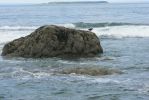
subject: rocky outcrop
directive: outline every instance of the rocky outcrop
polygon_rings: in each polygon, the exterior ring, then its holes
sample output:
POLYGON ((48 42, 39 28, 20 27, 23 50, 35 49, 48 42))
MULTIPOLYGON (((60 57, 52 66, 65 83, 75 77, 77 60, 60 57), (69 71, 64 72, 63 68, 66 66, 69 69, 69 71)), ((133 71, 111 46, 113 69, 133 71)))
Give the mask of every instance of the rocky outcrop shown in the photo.
POLYGON ((73 56, 82 57, 95 56, 98 54, 103 52, 103 50, 100 44, 100 42, 97 36, 92 32, 79 30, 71 29, 63 27, 52 25, 46 25, 48 26, 43 26, 39 28, 29 35, 25 37, 22 37, 11 42, 5 45, 2 52, 2 56, 6 56, 25 57, 37 58, 44 57, 56 57, 58 56, 63 57, 67 56, 71 57, 73 56))
POLYGON ((63 74, 73 74, 86 75, 97 76, 108 75, 116 74, 120 74, 124 73, 117 69, 109 69, 105 68, 93 67, 77 67, 75 68, 70 68, 64 69, 58 72, 58 73, 63 74))

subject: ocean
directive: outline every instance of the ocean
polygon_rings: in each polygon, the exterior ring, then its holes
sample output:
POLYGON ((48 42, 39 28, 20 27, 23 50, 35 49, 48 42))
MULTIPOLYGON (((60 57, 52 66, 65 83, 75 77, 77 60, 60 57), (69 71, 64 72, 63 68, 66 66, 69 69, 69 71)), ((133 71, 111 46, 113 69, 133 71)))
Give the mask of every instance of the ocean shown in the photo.
POLYGON ((75 58, 71 59, 61 58, 53 57, 55 58, 40 58, 36 59, 28 58, 6 57, 0 56, 0 100, 149 100, 149 44, 149 4, 122 4, 118 3, 116 4, 112 3, 104 4, 95 3, 81 4, 75 4, 72 3, 68 4, 60 4, 38 5, 0 5, 0 54, 2 51, 2 49, 5 44, 13 40, 27 35, 34 31, 37 28, 43 25, 51 25, 51 24, 63 26, 70 28, 85 30, 89 28, 94 28, 93 31, 99 38, 104 51, 104 53, 96 57, 90 58, 75 58), (121 70, 122 74, 117 74, 101 76, 79 75, 74 73, 70 74, 52 74, 53 70, 56 70, 64 68, 73 68, 76 67, 84 67, 101 68, 121 70))

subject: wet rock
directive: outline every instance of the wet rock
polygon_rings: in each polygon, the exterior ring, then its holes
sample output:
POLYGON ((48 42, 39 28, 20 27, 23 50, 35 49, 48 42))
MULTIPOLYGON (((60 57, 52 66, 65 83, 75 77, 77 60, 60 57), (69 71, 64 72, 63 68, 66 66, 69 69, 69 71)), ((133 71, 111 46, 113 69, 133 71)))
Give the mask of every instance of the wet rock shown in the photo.
POLYGON ((56 57, 58 56, 63 57, 68 56, 70 57, 75 56, 80 57, 85 56, 83 57, 95 56, 100 53, 103 53, 103 50, 100 44, 100 42, 97 36, 92 32, 79 30, 71 29, 63 27, 52 25, 46 25, 48 26, 43 26, 39 28, 29 35, 28 36, 17 39, 5 45, 2 52, 2 56, 6 56, 25 57, 35 58, 48 57, 56 57))
POLYGON ((76 68, 70 68, 64 69, 58 72, 61 74, 74 74, 87 75, 96 76, 107 75, 118 74, 122 74, 122 72, 118 70, 114 69, 99 68, 91 67, 85 67, 81 68, 80 67, 76 68))

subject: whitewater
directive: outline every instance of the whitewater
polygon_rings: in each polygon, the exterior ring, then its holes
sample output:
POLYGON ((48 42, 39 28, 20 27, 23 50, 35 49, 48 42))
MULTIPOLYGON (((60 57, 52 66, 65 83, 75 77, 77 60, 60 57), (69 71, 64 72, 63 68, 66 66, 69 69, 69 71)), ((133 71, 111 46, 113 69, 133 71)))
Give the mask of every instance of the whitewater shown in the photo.
MULTIPOLYGON (((94 25, 90 25, 86 26, 89 27, 87 28, 85 27, 80 27, 75 24, 53 24, 56 25, 63 26, 69 28, 84 30, 88 31, 88 29, 89 28, 93 28, 93 31, 92 32, 96 33, 97 36, 102 38, 103 37, 110 37, 117 38, 134 37, 141 37, 139 38, 143 37, 146 38, 144 37, 149 37, 149 25, 123 25, 115 26, 117 25, 111 26, 106 25, 103 27, 104 26, 100 27, 97 26, 95 28, 94 25)), ((9 41, 11 41, 18 38, 23 37, 30 34, 32 32, 36 29, 40 27, 41 26, 1 26, 0 28, 0 32, 1 38, 0 43, 5 43, 9 41)), ((98 24, 100 24, 99 22, 98 24)))

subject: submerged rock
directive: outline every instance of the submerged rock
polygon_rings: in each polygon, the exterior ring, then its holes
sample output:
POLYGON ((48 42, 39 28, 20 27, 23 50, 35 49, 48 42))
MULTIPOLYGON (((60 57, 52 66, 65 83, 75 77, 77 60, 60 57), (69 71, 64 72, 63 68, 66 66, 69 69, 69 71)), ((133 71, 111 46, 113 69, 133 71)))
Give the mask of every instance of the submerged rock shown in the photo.
POLYGON ((87 75, 95 76, 108 75, 117 74, 121 74, 122 72, 118 70, 114 69, 99 68, 91 67, 81 68, 77 67, 79 68, 72 68, 64 69, 61 71, 58 72, 61 74, 71 74, 75 73, 73 74, 87 75))
POLYGON ((11 42, 5 45, 2 52, 2 56, 6 56, 25 57, 37 58, 44 57, 53 57, 62 56, 60 57, 69 56, 69 57, 76 56, 80 57, 83 56, 87 57, 90 56, 95 56, 98 54, 103 52, 103 50, 100 44, 100 42, 97 36, 92 32, 79 30, 71 29, 63 27, 52 25, 46 25, 48 26, 43 26, 39 28, 29 35, 25 37, 22 37, 11 42))

